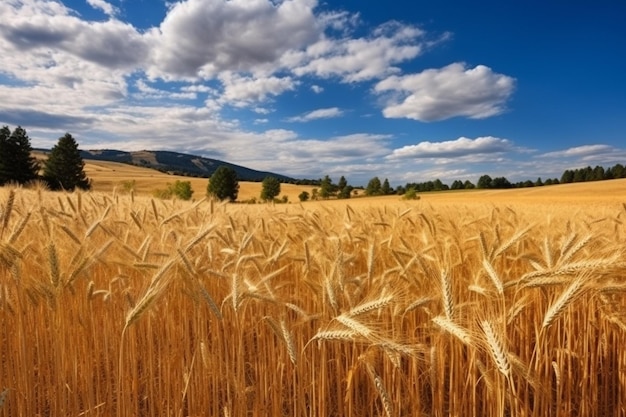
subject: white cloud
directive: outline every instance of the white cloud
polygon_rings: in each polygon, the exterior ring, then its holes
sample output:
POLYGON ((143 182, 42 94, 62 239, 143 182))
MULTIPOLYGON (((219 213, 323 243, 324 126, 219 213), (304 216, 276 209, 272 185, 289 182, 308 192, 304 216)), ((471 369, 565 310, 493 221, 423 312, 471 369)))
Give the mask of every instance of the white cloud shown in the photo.
POLYGON ((192 100, 197 98, 197 94, 193 91, 181 92, 173 92, 156 88, 149 85, 143 80, 137 80, 135 85, 139 92, 137 95, 142 98, 155 99, 185 100, 192 100))
POLYGON ((312 84, 311 89, 314 93, 319 94, 323 92, 324 90, 324 88, 318 85, 313 85, 312 84))
POLYGON ((319 119, 324 119, 340 117, 344 114, 343 110, 336 107, 319 109, 304 114, 299 116, 293 117, 288 119, 288 121, 293 122, 306 122, 319 119))
POLYGON ((102 11, 107 15, 111 17, 115 16, 119 13, 119 9, 111 4, 104 0, 87 0, 87 3, 94 8, 102 11))
POLYGON ((253 72, 257 67, 274 62, 286 51, 301 48, 320 37, 322 29, 316 20, 313 10, 317 3, 315 0, 286 0, 276 3, 266 0, 188 0, 175 3, 158 29, 151 30, 150 35, 153 45, 152 64, 148 71, 151 76, 177 79, 184 77, 197 78, 212 78, 223 71, 253 72))
POLYGON ((223 72, 219 77, 224 87, 224 91, 220 98, 221 103, 242 107, 255 103, 264 101, 270 97, 279 95, 286 91, 294 90, 299 83, 290 77, 284 77, 280 78, 274 76, 258 78, 241 76, 231 72, 223 72))
POLYGON ((581 157, 594 156, 600 154, 605 154, 608 152, 612 152, 615 150, 612 146, 600 144, 595 145, 586 145, 582 146, 574 147, 564 150, 546 153, 541 156, 547 158, 558 158, 581 157))
POLYGON ((395 93, 386 105, 383 111, 384 116, 388 118, 407 118, 426 122, 437 121, 459 116, 463 116, 475 119, 485 118, 502 113, 505 109, 506 102, 514 90, 515 82, 513 78, 500 74, 495 73, 488 67, 481 65, 468 69, 462 63, 454 63, 443 68, 426 70, 421 73, 401 76, 391 76, 375 85, 375 91, 379 93, 391 92, 395 93))
POLYGON ((109 20, 105 22, 87 22, 72 14, 70 10, 55 2, 27 1, 0 5, 0 39, 4 40, 0 48, 24 55, 27 51, 26 58, 30 55, 51 56, 64 53, 109 69, 135 69, 147 58, 148 46, 143 36, 131 25, 115 20, 109 20))
POLYGON ((393 65, 415 58, 423 51, 423 46, 418 40, 426 34, 416 27, 404 25, 396 22, 392 22, 377 28, 370 37, 353 39, 338 39, 324 38, 308 46, 305 51, 286 54, 283 61, 286 66, 294 68, 293 72, 298 76, 313 75, 323 78, 339 77, 345 82, 359 82, 374 79, 378 79, 391 74, 397 73, 401 70, 393 65))
POLYGON ((512 143, 508 140, 489 136, 473 139, 462 137, 455 140, 439 142, 431 142, 427 141, 421 142, 416 145, 411 145, 396 149, 387 157, 388 159, 443 158, 450 158, 481 154, 495 154, 509 151, 513 148, 512 143))

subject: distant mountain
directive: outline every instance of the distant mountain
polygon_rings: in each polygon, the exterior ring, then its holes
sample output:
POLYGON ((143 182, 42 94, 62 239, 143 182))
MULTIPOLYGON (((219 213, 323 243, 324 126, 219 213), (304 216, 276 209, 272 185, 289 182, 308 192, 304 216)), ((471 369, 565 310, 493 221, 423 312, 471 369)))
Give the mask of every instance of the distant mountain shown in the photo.
POLYGON ((272 176, 283 182, 296 182, 294 178, 266 171, 259 171, 222 161, 193 155, 167 151, 142 151, 130 152, 106 149, 108 150, 81 150, 81 157, 86 160, 98 160, 125 163, 140 166, 174 174, 197 177, 210 177, 219 166, 226 166, 234 169, 240 181, 261 181, 268 176, 272 176))

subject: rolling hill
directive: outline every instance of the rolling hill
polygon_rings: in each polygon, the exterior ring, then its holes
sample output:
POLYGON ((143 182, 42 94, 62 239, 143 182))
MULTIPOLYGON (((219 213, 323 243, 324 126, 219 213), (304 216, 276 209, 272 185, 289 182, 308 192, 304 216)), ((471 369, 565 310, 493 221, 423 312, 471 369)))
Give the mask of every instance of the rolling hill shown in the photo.
POLYGON ((235 170, 239 180, 256 182, 261 181, 268 176, 274 176, 282 182, 296 182, 294 178, 283 175, 265 171, 259 171, 219 160, 193 155, 168 151, 139 151, 131 152, 116 150, 81 150, 81 157, 86 160, 94 160, 124 163, 154 169, 172 174, 206 178, 210 177, 219 166, 227 166, 235 170))

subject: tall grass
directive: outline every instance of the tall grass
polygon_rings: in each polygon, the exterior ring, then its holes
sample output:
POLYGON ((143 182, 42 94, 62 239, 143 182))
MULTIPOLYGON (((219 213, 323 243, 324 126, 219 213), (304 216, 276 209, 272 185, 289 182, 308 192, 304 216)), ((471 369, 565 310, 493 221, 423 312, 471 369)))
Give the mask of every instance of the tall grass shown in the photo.
POLYGON ((0 416, 448 416, 617 416, 626 414, 626 269, 623 244, 625 208, 617 205, 604 212, 525 212, 502 206, 432 207, 423 202, 405 202, 361 208, 310 205, 254 206, 223 205, 208 201, 193 203, 94 193, 62 195, 18 189, 0 191, 0 416))

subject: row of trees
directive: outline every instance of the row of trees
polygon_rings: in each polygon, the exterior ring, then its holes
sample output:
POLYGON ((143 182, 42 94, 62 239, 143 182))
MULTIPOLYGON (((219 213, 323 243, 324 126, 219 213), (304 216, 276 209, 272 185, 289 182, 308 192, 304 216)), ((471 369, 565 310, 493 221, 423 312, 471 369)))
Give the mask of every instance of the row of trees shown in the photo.
POLYGON ((606 169, 601 166, 597 166, 592 169, 589 165, 585 168, 564 171, 560 181, 562 183, 570 183, 579 182, 596 181, 613 179, 626 178, 626 168, 621 164, 617 164, 606 169))
POLYGON ((84 171, 84 162, 81 158, 77 143, 69 133, 60 138, 49 154, 48 159, 43 162, 43 172, 40 176, 41 164, 32 154, 32 147, 27 132, 20 126, 11 131, 8 126, 3 126, 0 130, 0 186, 12 183, 23 185, 42 179, 51 190, 73 190, 77 188, 86 190, 91 188, 91 184, 84 171))
MULTIPOLYGON (((219 166, 210 178, 207 188, 207 195, 222 200, 234 201, 238 198, 239 184, 235 169, 225 166, 219 166)), ((262 182, 262 188, 260 196, 261 200, 266 201, 274 201, 281 191, 281 184, 278 178, 267 176, 262 182)))

